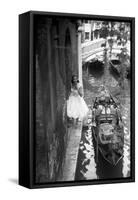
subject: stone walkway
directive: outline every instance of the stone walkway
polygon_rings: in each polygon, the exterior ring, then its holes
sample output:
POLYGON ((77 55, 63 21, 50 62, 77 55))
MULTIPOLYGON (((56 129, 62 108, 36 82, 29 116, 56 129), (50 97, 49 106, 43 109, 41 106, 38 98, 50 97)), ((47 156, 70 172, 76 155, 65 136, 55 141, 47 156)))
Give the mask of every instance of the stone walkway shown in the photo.
POLYGON ((68 141, 66 152, 64 167, 63 172, 63 176, 62 181, 73 181, 75 179, 75 175, 77 163, 78 154, 79 150, 79 144, 81 139, 82 123, 77 124, 79 125, 72 125, 72 126, 68 128, 68 132, 69 136, 68 141))

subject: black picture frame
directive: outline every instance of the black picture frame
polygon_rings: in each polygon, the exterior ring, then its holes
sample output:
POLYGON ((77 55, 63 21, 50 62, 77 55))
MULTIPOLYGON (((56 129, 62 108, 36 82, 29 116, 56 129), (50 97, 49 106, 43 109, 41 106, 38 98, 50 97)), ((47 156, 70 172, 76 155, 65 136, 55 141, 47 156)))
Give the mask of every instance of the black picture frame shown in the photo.
POLYGON ((120 183, 135 182, 135 17, 108 16, 83 14, 63 13, 46 12, 34 11, 30 11, 19 15, 19 184, 28 188, 39 188, 71 186, 88 185, 99 184, 120 183), (66 17, 72 19, 102 20, 109 21, 118 21, 129 22, 131 25, 131 134, 131 172, 130 177, 126 178, 109 179, 99 180, 91 180, 69 181, 61 181, 42 183, 35 183, 35 163, 36 162, 35 151, 36 138, 35 137, 35 117, 36 113, 35 109, 36 99, 35 97, 36 87, 35 88, 36 77, 34 65, 35 61, 34 51, 35 47, 35 35, 34 37, 35 28, 34 19, 36 16, 55 17, 66 17))

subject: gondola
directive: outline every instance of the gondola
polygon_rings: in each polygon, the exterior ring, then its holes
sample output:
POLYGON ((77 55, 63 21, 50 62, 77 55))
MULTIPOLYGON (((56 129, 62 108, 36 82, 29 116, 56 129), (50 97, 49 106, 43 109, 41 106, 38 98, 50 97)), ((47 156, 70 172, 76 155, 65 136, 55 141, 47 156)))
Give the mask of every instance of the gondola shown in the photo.
POLYGON ((121 62, 118 60, 110 60, 110 66, 111 70, 115 72, 119 77, 120 75, 120 68, 121 62))
POLYGON ((105 160, 109 163, 114 166, 118 164, 119 162, 123 157, 124 136, 124 130, 121 115, 120 110, 113 98, 112 96, 108 96, 103 99, 96 97, 96 98, 93 105, 92 112, 92 132, 96 149, 96 158, 98 158, 98 154, 100 153, 105 160))
MULTIPOLYGON (((120 77, 121 73, 121 61, 119 60, 110 60, 109 64, 110 62, 110 70, 114 72, 120 77)), ((129 60, 126 60, 126 64, 125 62, 126 68, 126 72, 125 70, 126 78, 129 79, 130 77, 130 64, 129 60)))

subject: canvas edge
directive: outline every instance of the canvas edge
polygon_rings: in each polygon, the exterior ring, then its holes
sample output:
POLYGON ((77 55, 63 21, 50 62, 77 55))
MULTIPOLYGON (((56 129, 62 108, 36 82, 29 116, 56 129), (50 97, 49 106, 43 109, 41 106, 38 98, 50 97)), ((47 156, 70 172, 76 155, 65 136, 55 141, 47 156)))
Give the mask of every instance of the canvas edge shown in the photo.
POLYGON ((27 186, 23 185, 24 186, 31 189, 41 188, 58 187, 79 186, 90 185, 109 184, 118 183, 122 183, 135 182, 135 21, 135 17, 126 17, 98 15, 79 14, 73 13, 61 13, 53 12, 33 11, 28 11, 28 12, 18 15, 20 16, 25 14, 29 14, 30 18, 30 34, 29 36, 30 40, 29 44, 30 46, 30 50, 29 52, 30 56, 29 67, 30 65, 29 86, 30 95, 29 106, 31 115, 30 116, 30 124, 29 128, 30 132, 29 137, 29 144, 30 160, 29 164, 30 168, 30 181, 28 185, 27 186), (132 25, 132 42, 131 46, 132 52, 132 78, 133 76, 132 83, 132 97, 133 95, 131 113, 132 117, 131 120, 132 124, 131 128, 133 133, 132 142, 134 145, 131 145, 132 156, 131 159, 131 168, 132 170, 131 177, 127 178, 104 180, 92 180, 80 181, 60 182, 39 184, 35 184, 34 177, 33 178, 34 172, 34 158, 33 154, 34 144, 34 121, 35 118, 33 110, 34 102, 34 82, 35 84, 34 75, 34 64, 33 66, 34 60, 33 35, 33 23, 34 15, 61 16, 72 17, 76 17, 76 18, 80 17, 82 18, 97 19, 110 20, 129 21, 132 25))

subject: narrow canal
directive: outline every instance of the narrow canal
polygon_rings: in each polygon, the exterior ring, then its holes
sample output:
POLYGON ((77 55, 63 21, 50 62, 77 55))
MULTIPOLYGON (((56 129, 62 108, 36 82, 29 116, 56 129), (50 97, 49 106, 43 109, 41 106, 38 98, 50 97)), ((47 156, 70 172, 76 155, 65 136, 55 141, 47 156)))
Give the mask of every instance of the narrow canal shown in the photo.
POLYGON ((104 74, 104 65, 101 63, 96 61, 94 64, 85 65, 83 69, 83 77, 84 93, 84 97, 86 102, 89 107, 89 116, 88 123, 89 123, 88 127, 82 127, 82 135, 79 148, 79 152, 76 170, 75 180, 101 179, 107 179, 114 178, 129 177, 130 175, 130 118, 130 82, 127 78, 125 81, 125 86, 123 92, 119 85, 119 77, 117 73, 111 68, 108 69, 108 78, 104 74), (123 159, 119 161, 119 162, 116 166, 112 166, 104 160, 100 153, 96 152, 93 140, 91 128, 92 124, 91 121, 92 115, 91 108, 95 99, 98 94, 98 90, 100 86, 105 80, 105 78, 107 79, 108 85, 107 84, 108 89, 112 95, 120 104, 121 111, 124 127, 124 154, 123 159))

